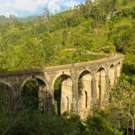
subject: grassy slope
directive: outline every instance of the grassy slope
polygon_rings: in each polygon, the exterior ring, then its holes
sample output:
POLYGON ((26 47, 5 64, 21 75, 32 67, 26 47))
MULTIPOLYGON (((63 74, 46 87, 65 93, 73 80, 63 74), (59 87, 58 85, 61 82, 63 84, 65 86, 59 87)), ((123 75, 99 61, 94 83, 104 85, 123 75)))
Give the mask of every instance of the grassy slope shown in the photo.
MULTIPOLYGON (((72 63, 96 59, 104 57, 104 53, 110 54, 116 52, 116 48, 117 44, 122 44, 122 45, 126 51, 123 52, 126 54, 126 63, 133 63, 135 56, 133 55, 135 51, 135 46, 134 48, 135 40, 134 38, 135 32, 133 31, 135 19, 130 16, 114 17, 114 19, 106 21, 93 27, 93 21, 91 18, 87 18, 82 15, 77 15, 76 10, 72 10, 58 14, 54 16, 50 17, 49 21, 47 21, 42 17, 38 17, 31 21, 17 21, 11 22, 7 24, 0 24, 0 48, 1 46, 0 57, 1 71, 14 70, 20 70, 32 68, 36 68, 40 67, 44 65, 48 66, 53 65, 72 63), (126 42, 122 43, 117 39, 121 39, 124 34, 122 33, 126 33, 126 29, 132 32, 132 35, 126 35, 131 38, 126 40, 128 45, 126 45, 126 42), (85 53, 88 51, 97 53, 97 55, 89 54, 85 53), (103 53, 103 55, 98 55, 98 53, 103 53), (128 41, 131 41, 130 45, 128 41)), ((135 5, 130 3, 126 6, 119 7, 119 11, 126 8, 131 8, 135 5)))

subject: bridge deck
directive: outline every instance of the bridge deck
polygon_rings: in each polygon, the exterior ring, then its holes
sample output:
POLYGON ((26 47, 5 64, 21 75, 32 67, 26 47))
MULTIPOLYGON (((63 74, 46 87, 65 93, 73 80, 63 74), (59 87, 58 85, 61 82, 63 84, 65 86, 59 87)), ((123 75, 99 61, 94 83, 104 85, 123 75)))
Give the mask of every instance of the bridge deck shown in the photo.
POLYGON ((112 55, 108 57, 97 60, 90 61, 86 62, 75 63, 71 64, 62 65, 47 67, 39 69, 26 70, 22 71, 16 71, 4 72, 0 72, 0 77, 13 76, 20 76, 25 74, 26 75, 33 75, 42 73, 46 71, 51 71, 64 69, 68 69, 72 67, 77 67, 84 66, 92 64, 92 65, 95 64, 105 63, 106 62, 119 59, 123 59, 124 56, 120 54, 115 54, 113 55, 112 55))

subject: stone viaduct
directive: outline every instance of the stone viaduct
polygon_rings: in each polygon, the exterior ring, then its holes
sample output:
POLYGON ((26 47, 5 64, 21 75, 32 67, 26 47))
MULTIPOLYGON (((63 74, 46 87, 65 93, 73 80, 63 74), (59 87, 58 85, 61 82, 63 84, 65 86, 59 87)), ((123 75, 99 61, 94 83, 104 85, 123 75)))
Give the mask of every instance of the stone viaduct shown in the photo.
POLYGON ((61 82, 60 110, 60 114, 63 114, 65 112, 74 112, 80 114, 81 117, 84 117, 88 115, 91 111, 95 105, 104 106, 105 102, 106 103, 109 91, 112 89, 117 82, 119 76, 122 68, 123 60, 123 56, 117 54, 109 57, 98 60, 86 62, 77 63, 73 64, 56 66, 52 67, 45 67, 44 69, 38 70, 18 72, 16 72, 0 73, 0 84, 4 84, 5 85, 9 88, 11 96, 12 96, 11 101, 12 99, 15 103, 17 99, 20 95, 21 97, 21 92, 23 89, 23 87, 28 80, 33 79, 33 78, 37 80, 38 84, 38 95, 42 101, 43 102, 39 104, 44 108, 45 111, 51 112, 53 109, 57 101, 55 99, 55 90, 54 86, 57 79, 60 77, 62 78, 60 84, 61 82))

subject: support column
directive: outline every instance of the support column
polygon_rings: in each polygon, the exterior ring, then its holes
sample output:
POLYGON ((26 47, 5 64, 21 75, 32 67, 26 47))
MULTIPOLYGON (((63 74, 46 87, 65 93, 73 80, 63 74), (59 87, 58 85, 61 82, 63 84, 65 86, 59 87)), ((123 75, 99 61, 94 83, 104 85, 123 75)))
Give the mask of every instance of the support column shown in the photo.
POLYGON ((110 74, 109 75, 110 70, 109 72, 110 68, 107 69, 106 77, 106 81, 107 87, 106 87, 108 94, 110 92, 112 87, 111 85, 110 74))
POLYGON ((76 79, 77 78, 74 78, 73 83, 72 90, 73 90, 72 103, 72 112, 73 112, 77 113, 78 111, 78 83, 76 79))
POLYGON ((103 105, 104 107, 108 102, 109 98, 109 94, 111 89, 109 76, 109 72, 108 69, 105 76, 106 80, 106 85, 104 98, 103 105))
POLYGON ((95 75, 93 75, 92 78, 91 84, 92 88, 91 86, 92 90, 91 88, 92 94, 92 104, 93 108, 92 106, 93 110, 97 105, 97 85, 96 87, 97 84, 95 75))
POLYGON ((114 68, 114 86, 116 86, 118 80, 117 73, 117 65, 115 65, 114 68))
POLYGON ((13 106, 14 110, 14 111, 18 111, 18 109, 20 109, 22 101, 21 98, 22 87, 20 86, 22 86, 22 82, 18 80, 17 79, 17 78, 15 79, 18 81, 11 82, 14 84, 12 84, 14 92, 15 92, 15 94, 13 98, 13 104, 14 108, 13 106))
POLYGON ((72 112, 77 113, 78 113, 79 109, 78 108, 78 84, 77 71, 74 66, 75 65, 73 65, 71 73, 72 77, 73 84, 72 88, 73 92, 72 101, 72 112))
POLYGON ((51 82, 53 81, 49 80, 48 83, 48 87, 46 88, 45 95, 45 111, 49 113, 55 112, 54 111, 54 96, 53 92, 52 83, 51 82))

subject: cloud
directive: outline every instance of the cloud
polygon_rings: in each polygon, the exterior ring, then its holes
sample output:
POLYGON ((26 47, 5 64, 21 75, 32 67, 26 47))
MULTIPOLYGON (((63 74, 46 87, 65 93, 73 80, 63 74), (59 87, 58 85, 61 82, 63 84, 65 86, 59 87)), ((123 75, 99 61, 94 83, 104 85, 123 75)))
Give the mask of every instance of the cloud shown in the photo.
POLYGON ((48 4, 48 8, 51 13, 54 13, 59 12, 64 9, 70 8, 74 6, 79 4, 80 3, 79 0, 51 0, 48 4))
POLYGON ((39 14, 39 12, 43 11, 44 8, 47 7, 51 13, 55 13, 67 8, 72 7, 75 5, 79 4, 80 2, 80 0, 0 0, 0 15, 10 16, 8 15, 12 14, 18 16, 23 16, 27 15, 26 16, 35 14, 39 14))
POLYGON ((18 15, 20 10, 20 12, 26 12, 31 13, 36 11, 40 6, 45 5, 48 3, 48 0, 4 0, 6 1, 0 0, 0 14, 5 14, 3 15, 12 14, 18 15))

